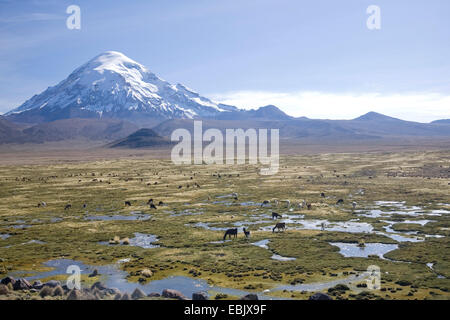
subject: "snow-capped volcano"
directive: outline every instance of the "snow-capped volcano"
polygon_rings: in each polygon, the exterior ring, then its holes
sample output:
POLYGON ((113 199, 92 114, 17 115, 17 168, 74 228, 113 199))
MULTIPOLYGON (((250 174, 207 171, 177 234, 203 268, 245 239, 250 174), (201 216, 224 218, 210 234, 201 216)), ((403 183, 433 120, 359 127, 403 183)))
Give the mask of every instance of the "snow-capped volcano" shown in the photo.
POLYGON ((94 58, 74 71, 64 80, 55 86, 50 87, 40 94, 33 97, 17 108, 5 114, 10 118, 21 121, 30 122, 50 121, 63 118, 78 117, 111 117, 130 118, 143 116, 162 119, 177 118, 201 118, 213 117, 224 111, 235 111, 237 108, 218 104, 204 97, 180 84, 173 85, 161 79, 142 65, 136 62, 119 52, 108 51, 94 58))

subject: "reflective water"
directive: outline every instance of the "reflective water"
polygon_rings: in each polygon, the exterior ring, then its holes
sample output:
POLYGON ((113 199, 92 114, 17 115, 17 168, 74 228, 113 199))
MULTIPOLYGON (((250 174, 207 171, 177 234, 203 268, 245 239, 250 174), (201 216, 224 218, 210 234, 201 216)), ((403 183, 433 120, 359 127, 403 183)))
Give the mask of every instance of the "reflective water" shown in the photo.
POLYGON ((367 257, 370 255, 376 255, 382 258, 388 252, 398 249, 398 245, 396 244, 371 243, 366 243, 364 247, 360 247, 355 243, 336 243, 330 242, 331 245, 336 246, 340 248, 340 253, 345 257, 367 257))

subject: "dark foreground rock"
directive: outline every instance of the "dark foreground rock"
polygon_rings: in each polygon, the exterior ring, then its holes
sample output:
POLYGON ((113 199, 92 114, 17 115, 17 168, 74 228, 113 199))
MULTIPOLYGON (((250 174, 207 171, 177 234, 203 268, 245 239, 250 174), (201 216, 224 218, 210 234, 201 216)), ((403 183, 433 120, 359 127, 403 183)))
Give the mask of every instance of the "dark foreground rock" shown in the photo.
POLYGON ((141 299, 146 297, 146 295, 141 289, 137 288, 133 291, 133 292, 131 296, 133 300, 141 299))
POLYGON ((332 299, 329 295, 322 293, 318 292, 309 297, 309 300, 332 300, 332 299))
POLYGON ((192 294, 192 300, 208 300, 208 297, 206 293, 204 292, 197 292, 192 294))
POLYGON ((181 300, 188 300, 180 291, 172 289, 164 289, 162 293, 162 296, 166 298, 169 298, 181 300))
POLYGON ((32 286, 26 279, 22 278, 16 280, 13 285, 13 289, 16 290, 28 290, 32 288, 32 286))
POLYGON ((34 290, 35 289, 39 290, 43 288, 44 284, 39 280, 35 281, 34 282, 32 286, 34 290))
POLYGON ((67 298, 67 300, 82 300, 83 296, 82 292, 81 291, 77 289, 72 289, 74 290, 71 290, 67 298))
POLYGON ((244 296, 239 300, 258 300, 258 296, 255 294, 248 294, 244 296))
POLYGON ((5 295, 9 293, 9 290, 7 286, 3 284, 0 284, 0 295, 5 295))
POLYGON ((3 278, 0 282, 0 283, 4 285, 8 285, 10 282, 13 286, 16 280, 12 277, 6 276, 8 277, 3 278))
POLYGON ((158 293, 153 292, 149 294, 148 293, 148 297, 158 297, 162 296, 158 293))
POLYGON ((47 286, 51 288, 56 288, 57 286, 61 286, 61 282, 56 280, 51 280, 49 281, 45 283, 44 282, 44 286, 47 286))

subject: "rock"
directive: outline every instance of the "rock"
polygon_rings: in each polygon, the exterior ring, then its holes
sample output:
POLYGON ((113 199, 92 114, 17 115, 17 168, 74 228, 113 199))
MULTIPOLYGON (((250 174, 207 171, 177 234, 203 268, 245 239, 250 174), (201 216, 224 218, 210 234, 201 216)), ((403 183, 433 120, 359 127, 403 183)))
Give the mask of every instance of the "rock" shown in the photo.
POLYGON ((107 287, 100 282, 98 282, 100 281, 96 282, 91 286, 91 290, 97 289, 100 290, 104 290, 108 289, 107 287))
POLYGON ((104 291, 107 293, 105 294, 112 295, 121 294, 120 290, 116 288, 106 288, 104 291))
POLYGON ((67 300, 82 300, 82 298, 83 296, 81 291, 77 289, 72 289, 74 290, 71 290, 67 298, 67 300))
POLYGON ((60 286, 58 286, 54 288, 52 296, 63 296, 64 292, 63 288, 60 286))
POLYGON ((117 293, 114 297, 114 300, 121 300, 122 296, 122 294, 121 293, 117 293))
POLYGON ((228 295, 224 293, 217 293, 215 297, 213 298, 216 300, 224 299, 228 298, 228 295))
POLYGON ((133 291, 133 292, 131 296, 133 300, 142 299, 140 298, 145 298, 146 296, 146 295, 141 289, 137 288, 133 291))
POLYGON ((153 293, 148 294, 148 297, 158 297, 162 296, 158 293, 153 292, 153 293))
POLYGON ((208 300, 208 297, 206 293, 204 292, 197 292, 192 294, 192 300, 208 300))
POLYGON ((98 275, 98 270, 96 269, 95 268, 91 274, 89 274, 89 277, 94 277, 98 275))
POLYGON ((28 290, 32 288, 32 286, 26 279, 22 278, 21 278, 17 280, 16 280, 14 284, 13 285, 13 289, 16 290, 28 290))
POLYGON ((52 296, 53 292, 53 288, 48 286, 44 286, 39 293, 39 296, 40 294, 41 298, 43 298, 47 296, 52 296))
POLYGON ((309 300, 332 300, 332 298, 326 294, 318 292, 309 297, 309 300))
POLYGON ((5 295, 9 293, 9 290, 7 286, 3 284, 0 284, 0 295, 5 295))
POLYGON ((162 293, 162 296, 166 298, 169 298, 181 300, 188 300, 180 291, 172 289, 164 289, 162 293))
POLYGON ((38 290, 42 289, 44 285, 43 284, 40 280, 38 280, 34 282, 32 286, 33 288, 38 290))
POLYGON ((51 288, 56 288, 57 286, 61 286, 61 282, 56 280, 51 280, 47 282, 43 285, 51 288))
POLYGON ((244 296, 239 300, 258 300, 258 296, 255 294, 248 294, 244 296))
POLYGON ((125 293, 121 298, 121 300, 131 300, 131 296, 127 293, 125 293))
POLYGON ((16 280, 12 277, 6 276, 8 277, 3 278, 0 282, 0 283, 4 285, 8 285, 10 282, 13 286, 16 280))

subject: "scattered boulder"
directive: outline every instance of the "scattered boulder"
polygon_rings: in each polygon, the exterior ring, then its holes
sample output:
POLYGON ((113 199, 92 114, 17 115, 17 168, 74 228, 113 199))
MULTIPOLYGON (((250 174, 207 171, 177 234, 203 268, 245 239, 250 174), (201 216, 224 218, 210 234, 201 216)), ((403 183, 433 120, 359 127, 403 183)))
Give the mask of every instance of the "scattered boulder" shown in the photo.
POLYGON ((164 289, 162 293, 162 296, 166 298, 178 299, 179 300, 187 300, 187 299, 180 291, 172 289, 164 289))
POLYGON ((328 295, 323 293, 317 292, 318 293, 314 293, 311 297, 310 295, 309 300, 332 300, 332 298, 328 295))
POLYGON ((38 280, 34 282, 32 286, 35 289, 39 290, 43 288, 44 284, 39 280, 38 280))
POLYGON ((28 290, 32 288, 32 286, 26 279, 22 278, 21 278, 17 280, 16 280, 14 284, 13 285, 13 289, 16 290, 28 290))
POLYGON ((213 298, 216 300, 224 299, 228 298, 228 295, 224 293, 217 293, 215 297, 213 298))
POLYGON ((56 280, 51 280, 47 282, 43 285, 51 288, 56 288, 57 286, 61 286, 61 282, 56 280))
POLYGON ((0 295, 5 295, 9 293, 9 290, 7 286, 3 284, 0 284, 0 295))
POLYGON ((146 297, 146 295, 141 289, 137 288, 133 291, 133 292, 131 296, 133 300, 141 299, 146 297))
POLYGON ((121 294, 120 290, 116 288, 107 288, 103 290, 107 293, 106 294, 112 295, 121 294))
POLYGON ((206 293, 204 292, 197 292, 192 294, 192 300, 208 300, 208 297, 206 293))
POLYGON ((48 286, 44 286, 39 293, 39 296, 42 298, 44 298, 48 296, 52 296, 53 294, 53 288, 48 286))
POLYGON ((71 290, 67 298, 67 300, 82 300, 82 298, 83 296, 81 291, 77 289, 72 289, 74 290, 71 290))
POLYGON ((122 294, 120 293, 118 293, 114 296, 114 300, 122 300, 122 294))
POLYGON ((62 287, 60 286, 56 286, 58 287, 55 287, 53 291, 52 296, 62 296, 64 295, 64 291, 62 287))
POLYGON ((8 285, 10 282, 13 286, 16 280, 12 277, 6 276, 8 277, 3 278, 0 282, 0 283, 4 285, 8 285))
POLYGON ((158 293, 153 292, 153 293, 148 294, 148 297, 158 297, 162 296, 158 293))
POLYGON ((91 290, 97 289, 102 291, 103 290, 109 289, 99 281, 97 282, 96 282, 91 286, 91 290))
POLYGON ((255 294, 248 294, 244 296, 239 300, 258 300, 258 296, 255 294))
POLYGON ((126 293, 122 295, 121 300, 131 300, 132 299, 130 295, 128 294, 130 293, 126 293))

